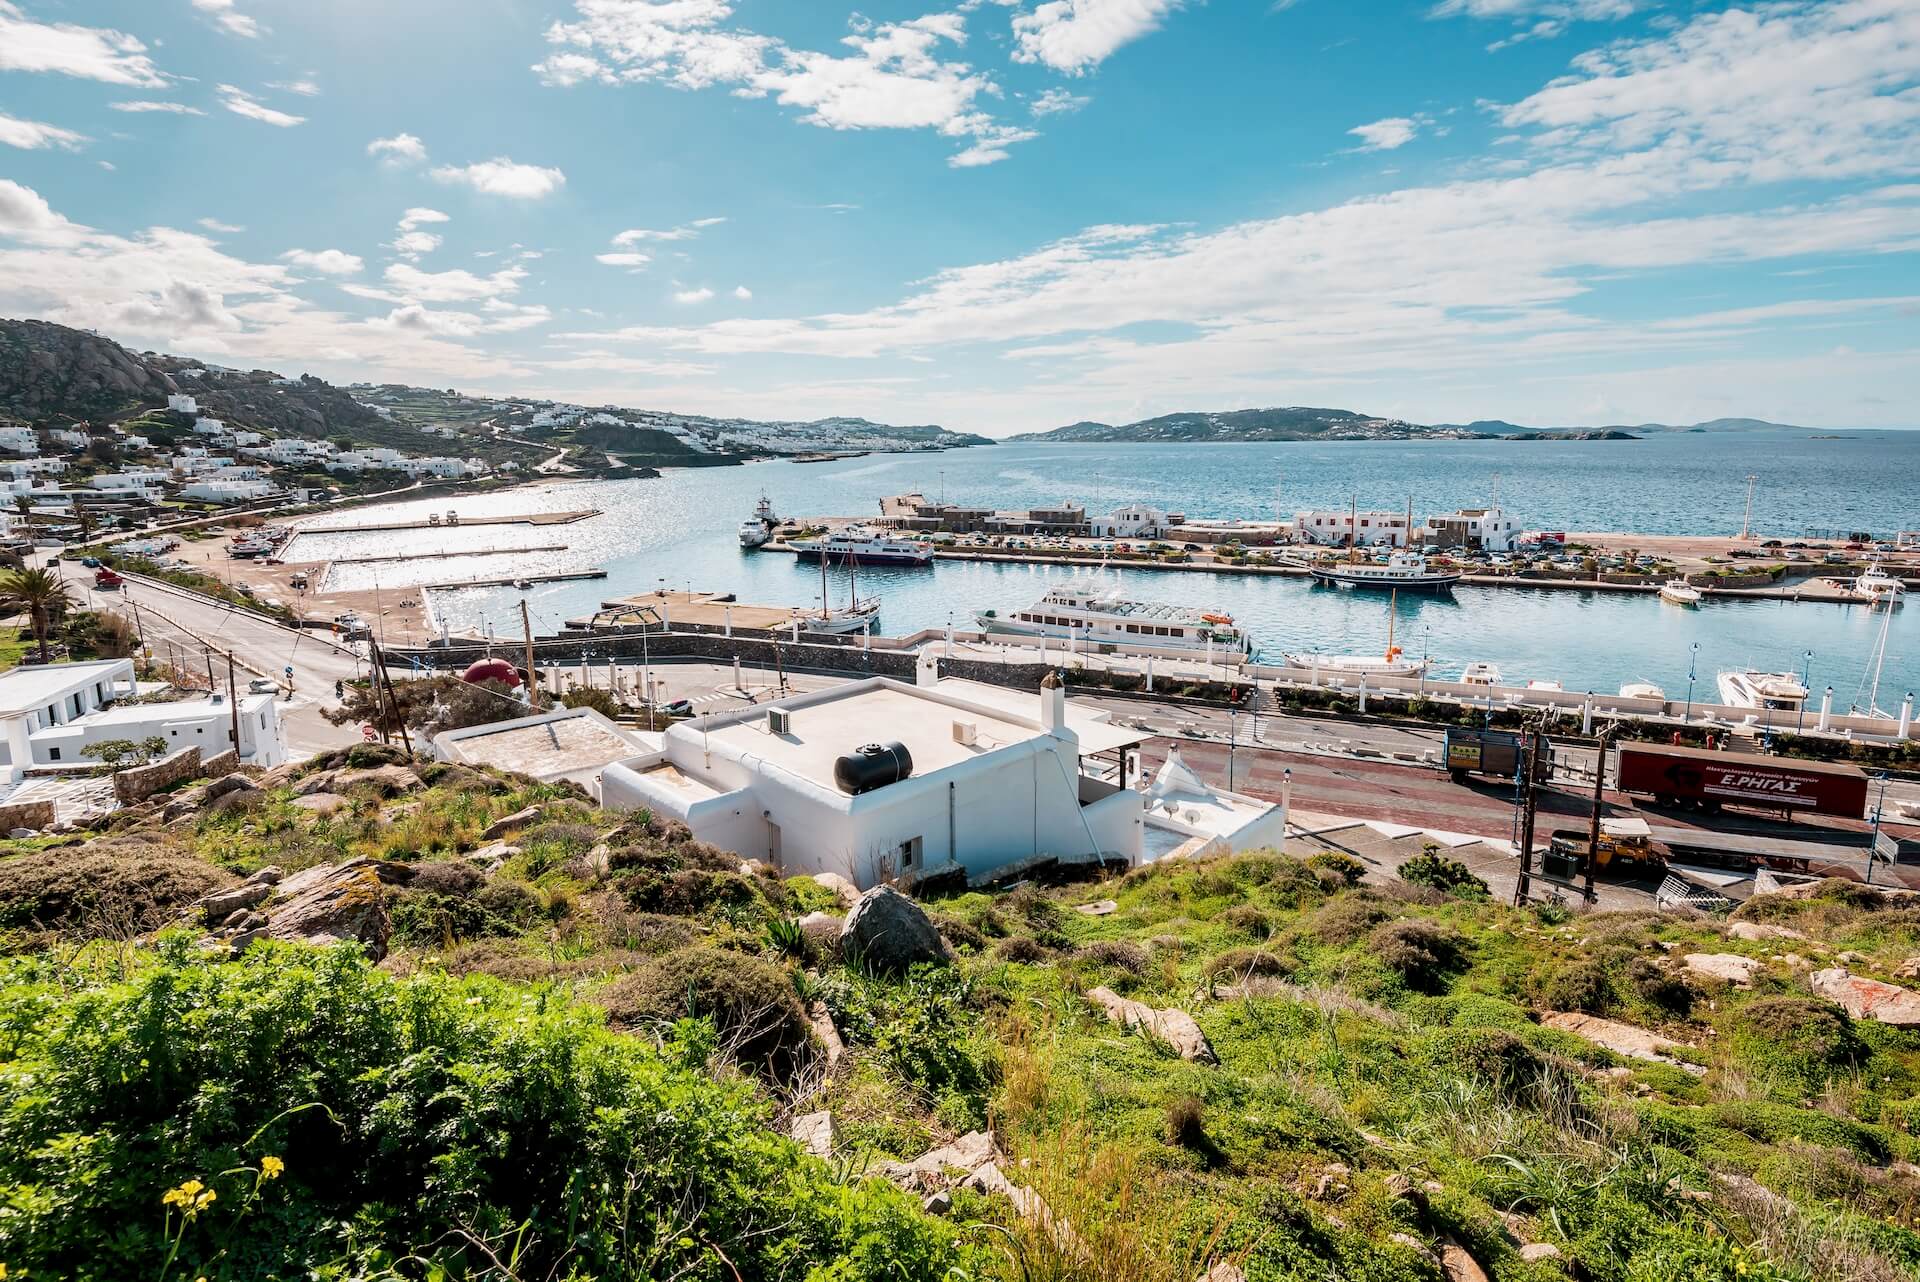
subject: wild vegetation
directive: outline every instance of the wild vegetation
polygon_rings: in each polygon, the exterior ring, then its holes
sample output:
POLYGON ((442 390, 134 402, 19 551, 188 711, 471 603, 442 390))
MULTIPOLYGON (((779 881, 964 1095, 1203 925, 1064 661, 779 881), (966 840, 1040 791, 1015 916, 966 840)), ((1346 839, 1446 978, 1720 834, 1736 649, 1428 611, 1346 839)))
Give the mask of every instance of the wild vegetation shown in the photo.
POLYGON ((1304 860, 1269 853, 1169 863, 1091 882, 933 895, 921 901, 953 957, 885 975, 842 953, 835 891, 746 864, 648 816, 596 812, 572 788, 446 764, 397 769, 386 750, 357 747, 176 813, 161 805, 84 839, 38 838, 0 845, 0 1261, 14 1278, 853 1279, 1350 1279, 1579 1277, 1607 1282, 1895 1279, 1920 1271, 1920 1034, 1849 1016, 1808 984, 1816 966, 1891 979, 1920 947, 1920 907, 1840 882, 1802 898, 1758 897, 1728 922, 1694 915, 1525 913, 1495 903, 1436 854, 1404 881, 1334 851, 1304 860), (378 860, 390 933, 368 948, 254 939, 238 954, 202 938, 195 902, 272 866, 287 874, 354 859, 378 860), (888 1167, 974 1132, 989 1132, 1012 1191, 970 1180, 923 1204, 888 1167), (1183 1059, 1170 1036, 1109 1021, 1097 994, 1191 1014, 1209 1053, 1183 1059), (1624 1058, 1543 1019, 1549 1010, 1600 1017, 1661 1035, 1660 1059, 1624 1058), (1756 963, 1745 988, 1688 969, 1693 953, 1730 954, 1756 963), (813 1157, 786 1136, 795 1119, 826 1113, 832 1132, 813 1157), (829 1062, 822 1022, 845 1049, 829 1062))

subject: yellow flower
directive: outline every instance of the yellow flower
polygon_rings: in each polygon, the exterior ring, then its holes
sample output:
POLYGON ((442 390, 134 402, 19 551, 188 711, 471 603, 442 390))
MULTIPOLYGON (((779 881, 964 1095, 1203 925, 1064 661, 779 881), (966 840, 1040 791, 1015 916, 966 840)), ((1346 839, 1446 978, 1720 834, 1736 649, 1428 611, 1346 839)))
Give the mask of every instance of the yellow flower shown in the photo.
POLYGON ((8 1275, 6 1265, 2 1262, 0 1262, 0 1282, 4 1282, 8 1275))
POLYGON ((277 1178, 284 1170, 284 1161, 276 1156, 269 1155, 262 1158, 260 1170, 262 1178, 269 1180, 277 1178))
POLYGON ((186 1218, 191 1219, 202 1209, 217 1199, 217 1193, 195 1178, 169 1191, 163 1197, 163 1204, 178 1206, 186 1218))

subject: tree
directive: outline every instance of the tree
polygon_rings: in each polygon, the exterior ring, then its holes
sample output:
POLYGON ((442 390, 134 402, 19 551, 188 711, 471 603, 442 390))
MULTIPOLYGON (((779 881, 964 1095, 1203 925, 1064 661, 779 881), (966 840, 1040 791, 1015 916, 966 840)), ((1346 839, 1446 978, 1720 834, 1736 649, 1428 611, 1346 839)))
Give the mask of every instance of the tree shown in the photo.
POLYGON ((618 699, 609 691, 595 687, 575 687, 562 696, 561 703, 566 708, 590 708, 610 718, 621 716, 623 710, 618 699))
POLYGON ((0 608, 26 613, 38 648, 38 661, 43 664, 50 662, 47 644, 52 623, 63 615, 72 602, 68 587, 55 573, 43 568, 32 568, 10 573, 0 578, 0 608))
POLYGON ((349 686, 340 708, 322 712, 332 724, 369 723, 391 735, 399 733, 401 719, 409 729, 428 737, 450 730, 466 728, 528 715, 528 708, 510 686, 500 681, 467 682, 452 676, 437 676, 393 682, 393 697, 398 704, 399 720, 382 692, 378 695, 370 684, 361 683, 349 686))

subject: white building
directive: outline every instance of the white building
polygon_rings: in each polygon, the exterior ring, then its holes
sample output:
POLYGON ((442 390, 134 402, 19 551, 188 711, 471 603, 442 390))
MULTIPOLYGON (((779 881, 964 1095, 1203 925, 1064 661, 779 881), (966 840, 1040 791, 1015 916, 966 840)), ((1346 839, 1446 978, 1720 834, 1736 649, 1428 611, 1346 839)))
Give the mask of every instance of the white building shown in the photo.
POLYGON ((266 473, 260 466, 253 464, 228 463, 214 468, 211 475, 214 479, 244 481, 254 481, 263 479, 266 473))
POLYGON ((1104 518, 1093 518, 1089 524, 1093 537, 1132 539, 1136 538, 1156 538, 1168 529, 1168 514, 1162 510, 1139 504, 1131 504, 1115 511, 1104 518))
POLYGON ((66 459, 57 457, 36 457, 23 461, 28 474, 43 476, 57 476, 63 474, 68 470, 69 464, 66 459))
POLYGON ((416 478, 423 475, 455 479, 485 474, 486 466, 479 458, 465 459, 445 457, 424 457, 405 459, 399 464, 399 469, 416 478))
POLYGON ((1512 550, 1518 537, 1519 525, 1499 507, 1461 509, 1450 515, 1428 517, 1427 533, 1430 540, 1444 547, 1481 548, 1490 551, 1506 552, 1512 550))
POLYGON ((38 453, 39 445, 37 435, 31 428, 21 424, 0 425, 0 449, 8 452, 31 455, 38 453))
POLYGON ((247 502, 276 496, 279 492, 271 482, 259 480, 196 479, 184 485, 178 493, 181 499, 225 504, 247 502))
MULTIPOLYGON (((193 395, 175 394, 167 397, 167 407, 169 411, 183 415, 192 416, 197 415, 198 411, 197 400, 193 395)), ((182 371, 194 375, 204 374, 204 371, 182 371)))
POLYGON ((33 736, 36 732, 67 725, 93 714, 111 701, 131 695, 136 690, 132 659, 56 664, 22 664, 0 675, 0 740, 4 740, 6 780, 17 781, 24 769, 37 761, 33 736))
MULTIPOLYGON (((165 740, 167 754, 191 747, 199 748, 204 760, 225 751, 234 743, 235 705, 224 693, 173 702, 121 705, 106 708, 33 732, 29 737, 34 765, 89 764, 95 760, 85 755, 85 748, 112 740, 140 741, 155 737, 165 740)), ((286 762, 288 755, 283 726, 273 694, 241 694, 237 697, 240 762, 267 768, 286 762)))
POLYGON ((336 472, 359 472, 371 470, 400 470, 407 457, 395 449, 383 447, 371 447, 365 449, 339 453, 326 462, 326 470, 336 472))
POLYGON ((242 430, 231 433, 233 442, 236 447, 248 447, 260 445, 266 438, 259 432, 242 430))
POLYGON ((574 708, 442 733, 434 738, 433 747, 439 759, 465 764, 491 766, 524 774, 546 782, 568 779, 580 784, 598 799, 601 772, 615 762, 662 750, 663 735, 622 728, 591 708, 574 708))
POLYGON ((863 889, 885 881, 959 872, 976 882, 1045 860, 1138 862, 1143 851, 1142 796, 1119 786, 1122 756, 1150 735, 1113 725, 1103 711, 1068 705, 1064 689, 1050 678, 1037 697, 954 680, 915 686, 879 678, 678 723, 663 734, 662 748, 607 767, 601 774, 602 802, 609 808, 642 808, 688 824, 696 838, 768 863, 787 874, 835 872, 863 889), (910 762, 903 777, 888 775, 890 754, 861 752, 874 743, 902 745, 910 762), (878 770, 879 785, 852 793, 842 772, 878 770))
POLYGON ((248 446, 243 452, 251 456, 261 458, 277 465, 298 465, 332 457, 337 449, 329 442, 282 436, 262 445, 248 446))
POLYGON ((1405 546, 1408 540, 1408 519, 1404 512, 1383 510, 1296 511, 1292 530, 1297 541, 1334 546, 1347 546, 1350 540, 1360 546, 1383 545, 1393 547, 1405 546))
POLYGON ((48 429, 47 435, 52 442, 76 449, 85 449, 89 443, 89 438, 86 433, 69 429, 56 429, 48 429))
POLYGON ((92 489, 106 491, 135 491, 146 497, 157 496, 161 488, 172 481, 172 473, 151 469, 140 469, 119 473, 100 473, 88 478, 86 485, 92 489))
POLYGON ((217 438, 227 437, 229 433, 223 420, 207 417, 198 417, 195 422, 193 430, 198 435, 217 438))

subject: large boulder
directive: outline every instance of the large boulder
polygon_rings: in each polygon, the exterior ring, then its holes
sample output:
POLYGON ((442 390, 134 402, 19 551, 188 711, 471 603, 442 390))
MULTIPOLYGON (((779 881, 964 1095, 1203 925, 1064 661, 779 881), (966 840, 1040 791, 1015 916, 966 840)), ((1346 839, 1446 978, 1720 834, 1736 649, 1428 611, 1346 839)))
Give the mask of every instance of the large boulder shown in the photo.
POLYGON ((301 871, 273 885, 254 884, 240 888, 250 895, 267 891, 249 907, 265 917, 263 922, 248 917, 245 927, 227 934, 227 941, 238 949, 261 937, 325 944, 351 940, 360 943, 375 960, 384 956, 391 933, 389 881, 404 881, 412 869, 368 859, 356 859, 337 864, 323 864, 301 871))
POLYGON ((1669 1051, 1688 1048, 1688 1044, 1677 1042, 1636 1026, 1580 1012, 1547 1012, 1541 1019, 1542 1026, 1572 1033, 1625 1057, 1670 1064, 1696 1076, 1704 1075, 1706 1069, 1673 1057, 1669 1051))
POLYGON ((1157 1010, 1143 1003, 1122 997, 1108 988, 1098 987, 1087 992, 1088 999, 1100 1005, 1110 1021, 1128 1028, 1142 1030, 1166 1043, 1184 1060, 1206 1063, 1217 1062, 1216 1055, 1198 1024, 1189 1013, 1175 1008, 1157 1010))
POLYGON ((840 937, 843 955, 874 971, 898 975, 917 963, 949 963, 953 959, 951 949, 925 912, 907 896, 889 886, 877 886, 860 896, 842 927, 840 937))
POLYGON ((1813 992, 1842 1006, 1855 1019, 1868 1018, 1896 1027, 1920 1027, 1920 993, 1895 985, 1852 975, 1844 966, 1813 972, 1809 980, 1813 992))
POLYGON ((1687 953, 1682 960, 1685 968, 1690 975, 1724 982, 1737 987, 1750 987, 1762 964, 1757 960, 1734 954, 1718 953, 1687 953))

